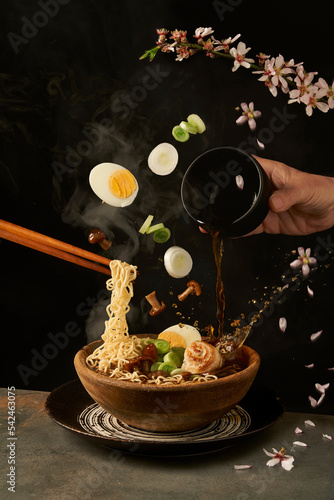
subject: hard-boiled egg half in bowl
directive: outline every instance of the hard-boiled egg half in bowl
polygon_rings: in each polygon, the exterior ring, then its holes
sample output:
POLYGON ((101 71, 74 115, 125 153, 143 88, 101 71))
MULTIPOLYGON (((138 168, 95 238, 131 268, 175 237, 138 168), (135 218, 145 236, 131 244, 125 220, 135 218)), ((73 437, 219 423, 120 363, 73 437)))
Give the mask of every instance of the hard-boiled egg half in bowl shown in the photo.
POLYGON ((97 196, 104 202, 115 207, 124 207, 130 205, 136 197, 139 189, 136 179, 132 173, 127 169, 117 164, 106 162, 96 165, 91 171, 89 177, 89 182, 92 189, 97 196))

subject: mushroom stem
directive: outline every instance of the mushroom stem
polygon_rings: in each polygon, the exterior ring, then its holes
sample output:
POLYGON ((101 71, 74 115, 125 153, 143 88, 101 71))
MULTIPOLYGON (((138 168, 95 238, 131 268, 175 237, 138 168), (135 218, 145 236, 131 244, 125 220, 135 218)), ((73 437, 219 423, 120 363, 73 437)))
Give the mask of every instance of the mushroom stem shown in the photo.
POLYGON ((187 289, 182 293, 178 295, 178 299, 181 301, 185 300, 188 296, 189 295, 193 295, 194 293, 197 297, 198 296, 201 294, 201 286, 195 281, 193 280, 187 283, 187 289))
POLYGON ((145 296, 146 299, 152 307, 149 313, 151 316, 155 316, 159 314, 164 311, 166 307, 165 303, 162 300, 160 305, 160 303, 156 296, 156 292, 154 291, 149 294, 150 295, 145 296))

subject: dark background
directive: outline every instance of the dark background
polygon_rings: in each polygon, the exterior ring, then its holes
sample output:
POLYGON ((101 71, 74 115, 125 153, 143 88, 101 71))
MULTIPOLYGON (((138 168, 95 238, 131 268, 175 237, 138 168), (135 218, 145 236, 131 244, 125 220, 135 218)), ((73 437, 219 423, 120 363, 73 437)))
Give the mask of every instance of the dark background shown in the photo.
MULTIPOLYGON (((231 73, 231 63, 199 54, 181 63, 171 54, 159 54, 153 62, 139 61, 139 55, 155 44, 157 27, 186 29, 191 37, 198 26, 212 26, 218 39, 242 33, 241 40, 253 49, 248 56, 255 58, 260 51, 304 63, 305 70, 316 71, 331 84, 334 75, 331 55, 333 6, 328 1, 316 15, 302 2, 263 2, 237 1, 215 2, 143 1, 71 0, 66 3, 2 0, 1 5, 1 146, 1 218, 89 250, 102 253, 87 242, 87 235, 92 228, 100 227, 114 243, 104 255, 137 264, 140 272, 128 318, 131 333, 157 332, 180 321, 198 324, 202 328, 215 321, 215 270, 210 238, 202 234, 184 215, 180 202, 180 183, 185 169, 197 155, 210 148, 221 145, 239 146, 250 151, 249 138, 254 136, 247 126, 237 127, 235 107, 244 101, 254 101, 262 116, 258 123, 257 132, 268 130, 272 117, 285 111, 289 116, 282 130, 273 134, 261 156, 282 161, 301 170, 333 176, 333 110, 325 114, 315 109, 313 117, 307 117, 303 105, 287 105, 288 96, 281 93, 275 99, 251 71, 241 68, 235 73, 231 73), (112 161, 127 167, 136 175, 140 188, 136 201, 124 210, 101 205, 87 184, 91 167, 103 161, 112 161), (173 243, 190 251, 195 263, 191 277, 204 285, 200 300, 192 297, 177 308, 172 307, 178 293, 185 290, 187 279, 176 280, 169 277, 163 267, 163 253, 173 243), (160 142, 170 142, 177 147, 180 157, 178 168, 167 178, 151 174, 146 162, 149 151, 160 142), (170 129, 191 113, 198 113, 207 124, 207 131, 183 144, 175 143, 170 129), (151 236, 141 236, 137 230, 149 213, 155 214, 155 222, 164 222, 173 232, 168 244, 154 244, 151 236), (153 290, 169 306, 163 315, 152 319, 148 314, 149 308, 144 296, 153 290), (50 10, 48 15, 38 15, 45 3, 50 10), (155 88, 144 88, 148 80, 155 88)), ((226 324, 243 313, 248 317, 257 311, 257 306, 291 278, 289 265, 298 246, 310 247, 323 258, 308 280, 293 282, 280 303, 275 303, 253 331, 247 343, 261 354, 262 364, 256 382, 274 390, 285 402, 287 410, 310 411, 308 396, 320 398, 313 384, 333 382, 334 351, 332 318, 333 274, 331 243, 332 233, 328 232, 304 237, 262 235, 226 241, 223 262, 223 275, 227 303, 226 324), (281 316, 287 317, 288 327, 284 334, 278 329, 278 321, 281 316), (322 335, 316 343, 310 342, 310 334, 323 329, 322 335), (307 295, 306 284, 314 290, 314 299, 307 295), (304 368, 314 362, 314 369, 304 368)), ((3 372, 2 383, 28 389, 49 390, 75 377, 73 358, 79 347, 103 334, 107 296, 104 276, 0 239, 2 346, 9 367, 3 372)), ((315 412, 334 413, 332 383, 323 403, 315 412)))

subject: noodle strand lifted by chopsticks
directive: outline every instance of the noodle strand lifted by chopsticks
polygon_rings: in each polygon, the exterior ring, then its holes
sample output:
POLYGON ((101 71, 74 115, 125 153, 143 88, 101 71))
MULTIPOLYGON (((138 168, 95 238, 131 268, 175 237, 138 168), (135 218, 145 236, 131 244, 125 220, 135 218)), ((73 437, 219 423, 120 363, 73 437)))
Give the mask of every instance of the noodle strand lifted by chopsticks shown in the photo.
POLYGON ((106 309, 109 318, 105 323, 105 330, 102 336, 104 343, 95 350, 92 354, 88 356, 86 361, 89 367, 96 369, 101 372, 107 373, 119 377, 124 367, 124 363, 128 360, 137 357, 141 352, 141 347, 140 340, 134 336, 129 337, 126 315, 130 308, 129 303, 133 295, 133 282, 136 278, 137 274, 137 267, 117 260, 110 261, 111 277, 107 282, 107 289, 111 291, 111 300, 106 309))

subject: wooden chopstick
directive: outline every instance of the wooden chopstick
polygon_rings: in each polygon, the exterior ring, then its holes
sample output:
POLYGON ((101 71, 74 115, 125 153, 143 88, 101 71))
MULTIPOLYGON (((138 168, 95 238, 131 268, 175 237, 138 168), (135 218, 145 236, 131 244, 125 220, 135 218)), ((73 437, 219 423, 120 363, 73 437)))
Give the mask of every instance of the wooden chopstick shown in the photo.
POLYGON ((66 243, 47 236, 0 219, 0 237, 22 245, 56 257, 76 264, 105 274, 110 276, 110 267, 109 269, 110 260, 105 257, 101 256, 66 243), (107 267, 97 264, 96 262, 107 265, 107 267))

